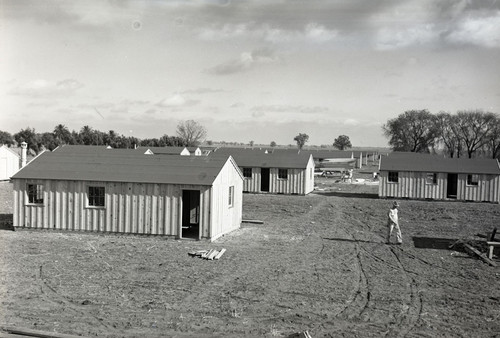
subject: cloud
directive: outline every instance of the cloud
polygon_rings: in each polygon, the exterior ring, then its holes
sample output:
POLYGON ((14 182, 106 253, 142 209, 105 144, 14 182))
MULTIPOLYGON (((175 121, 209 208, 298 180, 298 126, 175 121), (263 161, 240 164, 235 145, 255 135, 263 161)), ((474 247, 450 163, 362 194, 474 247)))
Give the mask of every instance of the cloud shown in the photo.
POLYGON ((440 32, 436 30, 434 24, 425 24, 409 27, 404 29, 388 28, 383 28, 378 31, 375 44, 377 49, 382 50, 386 50, 395 49, 418 45, 427 45, 439 41, 440 32))
POLYGON ((313 22, 308 23, 299 29, 290 29, 271 24, 266 23, 258 25, 256 22, 249 22, 245 23, 226 23, 222 25, 213 25, 212 27, 201 29, 198 35, 200 39, 210 41, 222 41, 234 39, 254 39, 254 40, 271 42, 275 44, 290 43, 324 43, 336 39, 339 35, 337 30, 328 29, 323 25, 313 22))
POLYGON ((33 97, 37 98, 44 97, 60 97, 72 95, 78 90, 85 86, 78 81, 74 79, 65 79, 57 82, 53 82, 41 79, 38 79, 18 85, 13 88, 8 93, 12 95, 33 97))
POLYGON ((199 100, 195 100, 187 99, 183 96, 180 94, 175 94, 172 96, 164 99, 157 103, 157 106, 164 107, 180 107, 193 106, 199 103, 200 102, 199 100))
POLYGON ((216 93, 220 93, 225 91, 222 89, 201 88, 196 88, 198 89, 185 90, 178 93, 183 94, 199 94, 216 93))
POLYGON ((281 60, 269 49, 260 49, 250 52, 242 53, 238 59, 231 60, 216 66, 208 70, 208 73, 218 75, 225 75, 237 73, 247 71, 259 65, 279 62, 281 60))
POLYGON ((496 48, 500 47, 500 11, 496 11, 492 16, 468 17, 458 23, 455 29, 447 35, 446 40, 455 44, 467 44, 481 46, 491 48, 496 48))
POLYGON ((314 106, 290 105, 263 105, 261 106, 255 106, 250 109, 251 117, 254 118, 258 118, 262 120, 266 120, 275 121, 280 123, 284 123, 292 121, 306 121, 319 120, 324 121, 330 119, 329 113, 330 111, 328 107, 314 106))

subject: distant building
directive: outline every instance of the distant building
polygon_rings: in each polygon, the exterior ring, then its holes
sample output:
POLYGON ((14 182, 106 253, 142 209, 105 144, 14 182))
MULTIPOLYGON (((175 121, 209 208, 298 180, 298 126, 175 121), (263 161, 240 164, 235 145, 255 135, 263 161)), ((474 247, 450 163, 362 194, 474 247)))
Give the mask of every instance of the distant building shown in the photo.
POLYGON ((271 152, 261 149, 229 148, 219 148, 211 153, 208 157, 226 156, 230 155, 234 158, 242 173, 244 178, 243 187, 243 192, 258 193, 285 194, 291 194, 306 195, 314 190, 314 170, 315 166, 313 158, 310 154, 306 153, 271 152))
POLYGON ((19 170, 21 163, 21 157, 19 153, 5 145, 1 145, 0 148, 0 180, 7 180, 19 170))
POLYGON ((387 197, 417 199, 480 201, 500 203, 500 169, 497 159, 446 158, 435 155, 408 153, 392 153, 387 156, 381 157, 379 172, 379 197, 387 197))

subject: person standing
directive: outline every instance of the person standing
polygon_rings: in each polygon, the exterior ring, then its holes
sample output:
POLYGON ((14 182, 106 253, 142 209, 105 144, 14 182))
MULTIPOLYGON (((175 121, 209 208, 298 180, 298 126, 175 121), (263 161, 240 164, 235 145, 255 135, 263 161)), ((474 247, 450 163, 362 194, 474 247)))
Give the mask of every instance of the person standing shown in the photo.
POLYGON ((401 245, 402 243, 402 236, 401 231, 399 226, 398 215, 398 209, 399 205, 397 201, 394 201, 391 208, 388 213, 388 220, 387 227, 388 225, 387 240, 386 244, 390 244, 390 239, 393 231, 395 228, 396 234, 396 240, 397 240, 396 244, 401 245))

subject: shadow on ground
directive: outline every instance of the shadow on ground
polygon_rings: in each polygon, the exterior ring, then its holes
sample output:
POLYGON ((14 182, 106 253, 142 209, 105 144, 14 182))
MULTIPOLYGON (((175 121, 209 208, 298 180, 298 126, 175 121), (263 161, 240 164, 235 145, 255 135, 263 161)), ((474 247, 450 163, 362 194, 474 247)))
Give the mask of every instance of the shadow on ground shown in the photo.
POLYGON ((313 193, 318 195, 329 196, 343 197, 350 198, 356 198, 375 199, 379 199, 378 194, 362 193, 348 192, 328 191, 314 191, 313 193))
POLYGON ((420 237, 412 237, 414 243, 414 247, 416 248, 427 249, 434 249, 449 250, 451 245, 455 243, 458 239, 442 238, 420 237))
POLYGON ((12 231, 14 230, 13 223, 13 214, 0 214, 0 230, 8 230, 12 231))

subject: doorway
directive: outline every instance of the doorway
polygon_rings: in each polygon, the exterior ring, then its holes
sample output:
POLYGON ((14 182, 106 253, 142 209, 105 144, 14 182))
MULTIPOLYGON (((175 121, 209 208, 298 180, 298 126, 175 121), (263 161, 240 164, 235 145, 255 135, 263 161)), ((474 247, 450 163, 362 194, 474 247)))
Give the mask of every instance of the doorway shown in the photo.
POLYGON ((200 239, 200 190, 183 190, 182 195, 182 226, 181 237, 185 238, 200 239))
POLYGON ((456 199, 457 197, 458 178, 458 174, 453 174, 449 173, 447 177, 447 198, 456 199))
POLYGON ((261 192, 269 192, 270 180, 270 169, 268 168, 261 168, 261 192))

